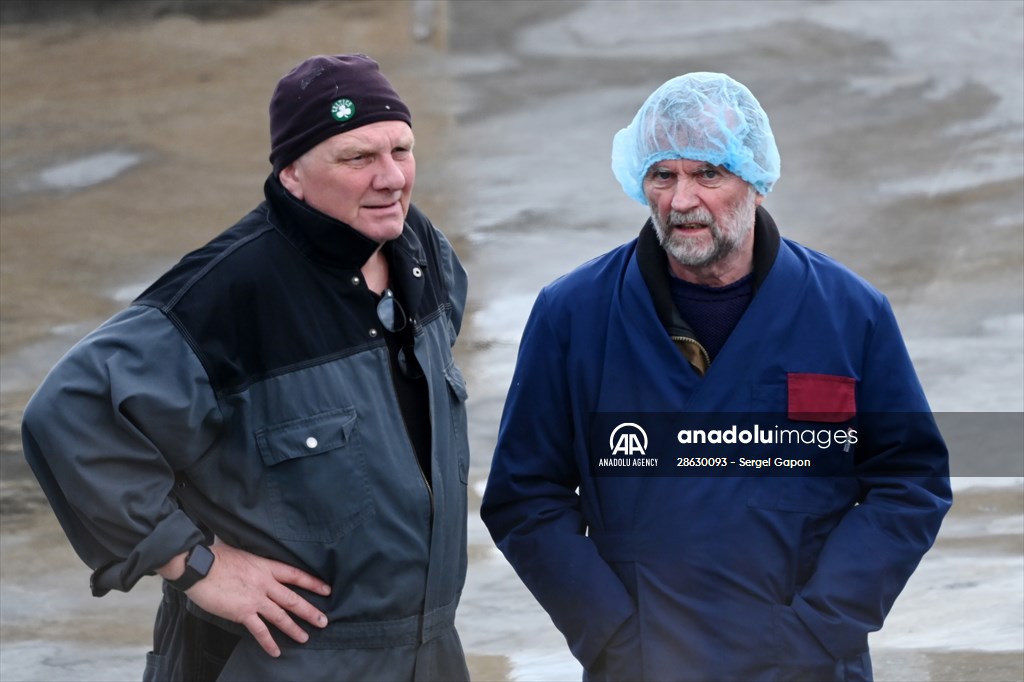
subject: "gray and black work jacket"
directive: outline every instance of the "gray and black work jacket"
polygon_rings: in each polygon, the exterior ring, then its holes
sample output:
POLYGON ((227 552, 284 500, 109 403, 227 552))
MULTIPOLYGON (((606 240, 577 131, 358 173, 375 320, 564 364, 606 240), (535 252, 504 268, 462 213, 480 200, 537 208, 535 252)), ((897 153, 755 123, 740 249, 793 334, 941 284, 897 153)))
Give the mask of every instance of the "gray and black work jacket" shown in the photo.
MULTIPOLYGON (((268 199, 231 228, 182 260, 125 309, 78 343, 52 370, 26 408, 23 426, 24 452, 75 550, 91 568, 94 595, 123 590, 210 534, 233 546, 304 569, 332 585, 330 598, 302 592, 331 622, 301 646, 274 630, 284 654, 273 660, 247 635, 236 648, 221 678, 332 679, 453 679, 467 674, 453 619, 466 573, 466 487, 468 468, 464 380, 451 355, 466 300, 466 275, 447 239, 413 206, 401 236, 385 246, 390 272, 413 330, 414 354, 426 377, 431 424, 431 471, 423 472, 407 432, 393 386, 392 368, 373 293, 366 286, 359 270, 378 246, 349 227, 297 201, 271 176, 264 189, 268 199)), ((149 665, 175 669, 156 650, 149 665)))

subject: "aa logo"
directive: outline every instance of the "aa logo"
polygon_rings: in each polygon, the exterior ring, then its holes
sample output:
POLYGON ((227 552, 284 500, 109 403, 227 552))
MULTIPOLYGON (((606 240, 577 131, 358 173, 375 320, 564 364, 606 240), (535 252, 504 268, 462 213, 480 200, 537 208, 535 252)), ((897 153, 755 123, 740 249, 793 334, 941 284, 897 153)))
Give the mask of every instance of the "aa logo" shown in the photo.
POLYGON ((643 428, 634 423, 624 423, 619 425, 612 431, 609 442, 609 446, 611 450, 611 455, 640 456, 645 456, 648 445, 648 437, 643 428))

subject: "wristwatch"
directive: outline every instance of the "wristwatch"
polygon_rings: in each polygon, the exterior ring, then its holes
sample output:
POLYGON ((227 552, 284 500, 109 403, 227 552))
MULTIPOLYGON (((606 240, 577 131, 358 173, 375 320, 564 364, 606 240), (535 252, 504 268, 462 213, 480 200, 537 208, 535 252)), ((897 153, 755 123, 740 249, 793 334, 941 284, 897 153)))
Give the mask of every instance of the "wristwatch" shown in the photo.
POLYGON ((185 570, 182 576, 175 580, 167 580, 170 586, 182 592, 186 591, 199 581, 207 576, 213 564, 215 556, 208 546, 201 544, 196 544, 189 552, 185 560, 185 570))

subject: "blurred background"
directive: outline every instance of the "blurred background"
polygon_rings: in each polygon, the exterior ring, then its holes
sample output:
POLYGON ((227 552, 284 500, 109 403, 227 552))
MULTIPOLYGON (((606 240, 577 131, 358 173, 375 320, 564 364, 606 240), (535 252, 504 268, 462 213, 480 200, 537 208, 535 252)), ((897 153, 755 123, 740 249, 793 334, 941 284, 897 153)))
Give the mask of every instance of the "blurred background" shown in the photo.
POLYGON ((88 569, 75 557, 20 455, 20 412, 39 379, 71 344, 128 302, 168 266, 230 225, 260 201, 268 154, 267 105, 275 82, 300 60, 317 53, 364 52, 377 59, 413 111, 418 171, 414 200, 450 236, 471 275, 470 310, 456 353, 469 381, 472 450, 469 576, 458 621, 475 680, 570 680, 581 676, 561 637, 498 553, 476 515, 524 320, 541 285, 637 234, 648 212, 625 196, 609 171, 610 139, 664 80, 689 71, 724 71, 748 86, 768 112, 782 157, 782 178, 765 203, 784 235, 836 257, 883 290, 893 303, 933 408, 962 427, 950 432, 957 499, 941 534, 872 643, 878 680, 1024 680, 1024 466, 1021 455, 1024 371, 1024 2, 1012 0, 957 2, 684 2, 576 0, 349 0, 276 2, 259 0, 2 0, 0 18, 0 680, 129 680, 141 677, 160 585, 145 579, 130 593, 91 598, 88 569))

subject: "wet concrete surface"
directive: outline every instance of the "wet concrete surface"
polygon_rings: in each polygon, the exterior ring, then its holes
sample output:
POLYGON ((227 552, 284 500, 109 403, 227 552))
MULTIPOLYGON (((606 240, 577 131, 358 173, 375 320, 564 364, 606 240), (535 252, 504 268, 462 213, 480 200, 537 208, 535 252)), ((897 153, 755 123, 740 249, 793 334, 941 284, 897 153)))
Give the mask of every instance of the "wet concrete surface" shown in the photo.
POLYGON ((878 680, 992 680, 1024 678, 1024 484, 1012 429, 1024 407, 1024 55, 1024 3, 594 2, 303 3, 226 21, 174 15, 140 23, 85 21, 0 27, 0 322, 0 677, 4 680, 134 679, 141 674, 159 582, 145 579, 130 595, 88 596, 88 570, 74 557, 21 458, 17 432, 21 406, 44 372, 71 343, 125 303, 162 269, 230 224, 258 201, 267 166, 266 104, 276 79, 308 54, 362 50, 378 59, 414 112, 419 170, 414 200, 451 236, 471 275, 470 313, 456 352, 470 382, 471 471, 470 574, 458 620, 475 680, 578 680, 580 671, 553 627, 494 547, 476 514, 522 325, 540 285, 636 234, 646 211, 623 195, 608 167, 611 137, 663 80, 691 70, 725 71, 748 85, 769 112, 782 155, 782 179, 765 203, 786 235, 839 258, 890 295, 934 409, 946 412, 1010 413, 1010 437, 957 447, 957 501, 940 535, 873 643, 878 680), (415 11, 431 10, 429 39, 413 40, 415 11))

